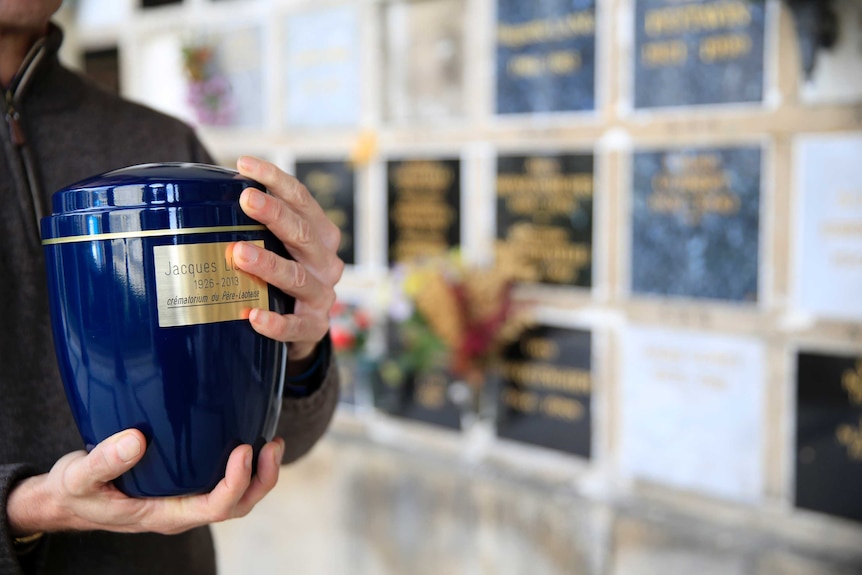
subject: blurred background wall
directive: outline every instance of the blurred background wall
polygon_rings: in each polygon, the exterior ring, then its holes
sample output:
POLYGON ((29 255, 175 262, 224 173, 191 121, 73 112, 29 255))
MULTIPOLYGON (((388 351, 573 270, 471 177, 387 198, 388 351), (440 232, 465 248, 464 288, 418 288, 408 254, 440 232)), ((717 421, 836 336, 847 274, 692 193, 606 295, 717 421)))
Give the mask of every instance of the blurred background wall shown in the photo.
POLYGON ((233 167, 239 153, 266 157, 305 182, 343 232, 341 255, 348 264, 332 326, 344 375, 343 403, 327 439, 300 464, 285 469, 277 491, 247 519, 216 527, 223 572, 374 573, 687 574, 842 575, 862 572, 862 4, 856 0, 79 0, 67 3, 58 18, 66 30, 64 58, 110 89, 191 122, 219 163, 233 167))

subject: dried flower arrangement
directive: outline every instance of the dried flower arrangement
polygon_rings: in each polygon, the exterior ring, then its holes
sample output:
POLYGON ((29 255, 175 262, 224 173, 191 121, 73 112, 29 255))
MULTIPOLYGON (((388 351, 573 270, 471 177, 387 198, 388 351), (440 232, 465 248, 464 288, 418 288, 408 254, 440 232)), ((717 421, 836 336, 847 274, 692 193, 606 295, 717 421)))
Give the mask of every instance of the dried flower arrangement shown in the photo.
POLYGON ((477 391, 490 371, 498 364, 503 347, 516 340, 528 323, 525 311, 515 305, 512 294, 518 269, 505 260, 492 267, 465 266, 456 252, 447 256, 418 260, 408 265, 401 265, 393 271, 394 288, 389 308, 390 318, 397 324, 401 353, 395 358, 402 372, 418 372, 442 364, 452 376, 467 383, 477 391))

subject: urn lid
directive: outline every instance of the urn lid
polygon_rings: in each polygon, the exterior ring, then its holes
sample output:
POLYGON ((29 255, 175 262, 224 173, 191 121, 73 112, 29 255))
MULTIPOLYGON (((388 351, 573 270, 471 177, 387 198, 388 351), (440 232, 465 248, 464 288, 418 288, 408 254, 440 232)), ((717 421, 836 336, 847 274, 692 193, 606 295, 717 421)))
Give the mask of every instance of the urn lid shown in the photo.
POLYGON ((126 167, 88 178, 55 192, 52 197, 52 213, 58 215, 83 210, 159 206, 221 202, 237 202, 242 191, 249 186, 264 189, 260 184, 232 170, 213 165, 194 163, 151 163, 126 167))
POLYGON ((55 192, 52 197, 52 214, 41 220, 43 244, 67 237, 102 236, 109 234, 215 226, 263 227, 246 216, 239 207, 239 198, 244 188, 253 187, 265 191, 265 187, 235 171, 213 165, 194 163, 151 163, 126 167, 88 178, 55 192))

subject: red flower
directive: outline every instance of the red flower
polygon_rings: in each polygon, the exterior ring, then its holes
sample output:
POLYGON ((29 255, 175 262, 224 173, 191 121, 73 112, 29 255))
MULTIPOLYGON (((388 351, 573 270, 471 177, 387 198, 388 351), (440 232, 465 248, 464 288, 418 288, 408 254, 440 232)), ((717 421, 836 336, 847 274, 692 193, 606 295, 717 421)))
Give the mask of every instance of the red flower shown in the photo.
POLYGON ((343 302, 336 301, 332 306, 330 312, 330 317, 337 317, 343 314, 347 306, 343 302))
POLYGON ((365 330, 369 328, 371 324, 371 319, 369 314, 363 311, 357 311, 354 316, 354 320, 357 327, 361 330, 365 330))
POLYGON ((351 350, 356 341, 355 336, 349 331, 335 326, 331 326, 330 333, 334 348, 337 350, 351 350))

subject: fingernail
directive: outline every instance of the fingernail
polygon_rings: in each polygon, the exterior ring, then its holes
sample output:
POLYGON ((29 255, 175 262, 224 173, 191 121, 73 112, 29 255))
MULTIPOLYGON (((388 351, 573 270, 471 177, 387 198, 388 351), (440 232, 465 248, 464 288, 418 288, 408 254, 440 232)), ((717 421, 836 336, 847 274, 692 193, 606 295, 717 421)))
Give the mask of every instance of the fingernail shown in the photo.
POLYGON ((268 327, 270 323, 270 315, 263 312, 265 311, 258 308, 253 308, 249 314, 249 318, 250 322, 258 325, 259 327, 264 328, 268 327))
POLYGON ((244 465, 246 470, 250 470, 252 467, 252 462, 253 452, 250 448, 246 453, 244 460, 244 465))
POLYGON ((262 209, 265 204, 265 198, 263 193, 253 188, 248 188, 244 191, 246 204, 250 207, 254 209, 262 209))
POLYGON ((139 439, 134 435, 129 434, 120 439, 116 445, 117 453, 124 462, 129 462, 139 455, 141 451, 141 445, 139 439))
POLYGON ((258 161, 254 158, 250 156, 241 156, 238 160, 238 166, 241 170, 248 171, 252 171, 258 166, 258 161))
POLYGON ((255 263, 258 258, 258 254, 257 250, 243 243, 238 243, 234 248, 233 254, 235 258, 249 264, 255 263))
POLYGON ((285 446, 283 442, 279 442, 278 447, 275 454, 275 461, 276 465, 281 465, 285 449, 285 446))

